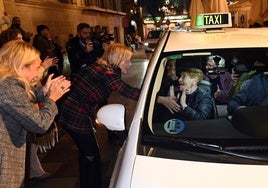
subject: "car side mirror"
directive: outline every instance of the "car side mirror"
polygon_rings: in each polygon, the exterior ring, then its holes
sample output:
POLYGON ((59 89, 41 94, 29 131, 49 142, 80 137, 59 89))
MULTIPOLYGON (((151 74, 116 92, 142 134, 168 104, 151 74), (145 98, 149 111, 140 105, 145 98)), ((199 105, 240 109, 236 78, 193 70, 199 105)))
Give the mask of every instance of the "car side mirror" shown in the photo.
POLYGON ((100 108, 97 113, 97 121, 102 124, 108 129, 114 131, 121 131, 125 130, 125 109, 124 105, 120 104, 109 104, 100 108))

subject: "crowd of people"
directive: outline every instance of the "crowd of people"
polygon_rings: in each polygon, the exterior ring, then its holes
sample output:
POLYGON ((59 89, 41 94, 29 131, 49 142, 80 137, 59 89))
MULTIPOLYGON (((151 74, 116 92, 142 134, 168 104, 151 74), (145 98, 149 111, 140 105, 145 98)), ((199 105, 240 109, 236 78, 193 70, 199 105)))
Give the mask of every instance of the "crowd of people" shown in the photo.
MULTIPOLYGON (((111 93, 115 92, 123 96, 138 101, 141 89, 132 87, 121 79, 121 74, 127 74, 133 55, 133 50, 122 44, 112 42, 111 35, 103 33, 99 25, 93 27, 86 23, 79 23, 76 28, 76 35, 70 34, 68 41, 64 47, 60 44, 58 36, 54 37, 47 25, 41 24, 36 26, 36 34, 24 31, 21 27, 21 21, 19 17, 13 17, 9 28, 0 33, 0 113, 1 148, 0 187, 23 187, 27 178, 40 180, 52 176, 43 169, 38 157, 38 145, 31 139, 27 140, 28 136, 35 138, 39 135, 44 135, 55 123, 63 128, 71 137, 79 150, 79 160, 80 188, 101 188, 101 158, 96 137, 95 116, 98 109, 107 103, 111 93), (63 52, 67 53, 71 71, 70 80, 63 75, 63 52), (31 148, 30 153, 26 153, 26 145, 31 148), (26 158, 30 158, 30 165, 26 166, 26 158)), ((224 106, 224 114, 231 114, 235 110, 246 106, 259 105, 268 105, 268 73, 241 75, 237 76, 235 72, 229 72, 219 73, 220 68, 225 69, 225 59, 218 55, 207 57, 205 71, 195 68, 186 68, 180 71, 180 75, 176 75, 175 65, 172 61, 168 67, 167 87, 161 90, 157 98, 158 108, 163 108, 166 112, 155 116, 165 121, 171 118, 179 118, 183 120, 199 120, 212 118, 214 105, 224 106), (204 80, 209 82, 210 87, 209 92, 205 92, 200 85, 204 80), (251 92, 252 90, 259 91, 257 96, 251 92)), ((108 132, 108 136, 112 136, 114 132, 108 132)))
POLYGON ((44 170, 38 158, 38 146, 36 139, 43 136, 56 125, 62 127, 73 139, 79 151, 80 188, 101 187, 101 158, 97 140, 95 136, 95 125, 94 121, 96 110, 107 103, 110 94, 114 91, 121 95, 138 101, 140 89, 131 87, 121 79, 121 74, 126 74, 131 64, 133 53, 126 45, 114 43, 111 35, 102 32, 100 26, 91 27, 88 23, 78 23, 76 35, 70 34, 66 46, 62 47, 58 36, 54 37, 47 25, 41 24, 36 26, 36 34, 24 31, 21 26, 21 19, 15 15, 12 19, 11 26, 0 33, 0 79, 1 95, 0 110, 1 116, 0 120, 1 142, 0 146, 1 150, 0 187, 25 187, 27 179, 41 180, 52 176, 44 170), (63 75, 63 52, 67 52, 71 74, 69 79, 63 75), (26 146, 30 148, 26 150, 26 146))

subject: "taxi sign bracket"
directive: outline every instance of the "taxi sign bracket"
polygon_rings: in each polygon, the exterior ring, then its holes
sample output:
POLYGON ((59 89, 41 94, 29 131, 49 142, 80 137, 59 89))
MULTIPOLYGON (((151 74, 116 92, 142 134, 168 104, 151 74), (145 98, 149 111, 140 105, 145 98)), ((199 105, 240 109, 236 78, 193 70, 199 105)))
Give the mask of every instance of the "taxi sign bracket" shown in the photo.
POLYGON ((212 29, 206 29, 205 32, 208 33, 225 33, 225 30, 222 28, 214 28, 212 29))

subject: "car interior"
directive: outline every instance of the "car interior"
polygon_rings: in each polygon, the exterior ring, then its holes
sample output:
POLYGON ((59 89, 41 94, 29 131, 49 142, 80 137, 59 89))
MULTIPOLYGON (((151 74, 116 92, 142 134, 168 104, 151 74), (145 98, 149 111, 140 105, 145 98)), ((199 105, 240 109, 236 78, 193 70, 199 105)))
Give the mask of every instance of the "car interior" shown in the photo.
MULTIPOLYGON (((180 148, 183 142, 184 150, 186 144, 196 149, 196 145, 200 149, 223 153, 229 155, 236 156, 241 154, 242 158, 247 158, 259 159, 259 155, 252 157, 251 152, 260 151, 265 152, 265 157, 259 160, 268 162, 268 128, 267 124, 268 120, 267 114, 268 110, 268 104, 263 106, 251 106, 237 110, 232 115, 227 112, 227 103, 218 105, 213 99, 213 107, 210 118, 203 120, 183 120, 179 118, 166 119, 162 117, 169 111, 165 106, 157 104, 157 95, 169 95, 174 92, 176 97, 178 90, 178 79, 181 71, 185 68, 197 68, 202 70, 205 75, 207 57, 213 55, 222 56, 225 60, 225 68, 217 67, 213 70, 213 74, 222 74, 227 71, 235 76, 241 77, 243 73, 248 73, 254 70, 252 77, 261 73, 268 72, 268 49, 261 48, 255 49, 248 49, 217 49, 193 51, 189 51, 185 52, 164 54, 156 70, 155 77, 152 82, 151 95, 148 95, 148 108, 145 115, 148 119, 143 122, 145 125, 143 131, 142 142, 154 147, 156 154, 160 146, 164 146, 168 148, 176 149, 180 148), (174 80, 167 79, 170 69, 170 62, 173 62, 173 71, 176 75, 174 80), (224 106, 225 113, 219 115, 218 106, 224 106), (173 91, 169 90, 171 85, 173 85, 173 91), (250 151, 250 155, 246 152, 250 151)), ((203 90, 210 93, 211 89, 211 84, 204 80, 199 85, 203 90)))

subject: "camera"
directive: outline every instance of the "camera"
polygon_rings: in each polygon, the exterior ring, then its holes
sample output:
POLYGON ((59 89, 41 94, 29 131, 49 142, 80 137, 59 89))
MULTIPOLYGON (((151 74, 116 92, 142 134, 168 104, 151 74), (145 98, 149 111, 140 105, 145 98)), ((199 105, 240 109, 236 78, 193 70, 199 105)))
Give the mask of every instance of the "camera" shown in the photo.
POLYGON ((215 75, 224 74, 225 72, 225 62, 224 58, 220 57, 222 56, 216 55, 211 55, 213 56, 209 56, 207 62, 208 63, 206 69, 208 75, 215 75))
POLYGON ((102 45, 103 42, 104 44, 104 42, 109 44, 110 42, 114 40, 114 35, 112 34, 104 34, 99 37, 92 37, 91 39, 93 46, 98 47, 102 45))
POLYGON ((102 41, 94 40, 92 40, 92 44, 94 49, 101 48, 102 46, 102 41))
POLYGON ((217 67, 216 67, 212 69, 207 69, 207 74, 210 75, 215 75, 224 74, 225 72, 225 70, 221 68, 217 67))
POLYGON ((112 34, 104 34, 102 37, 102 41, 109 44, 110 42, 114 40, 114 35, 112 34))

